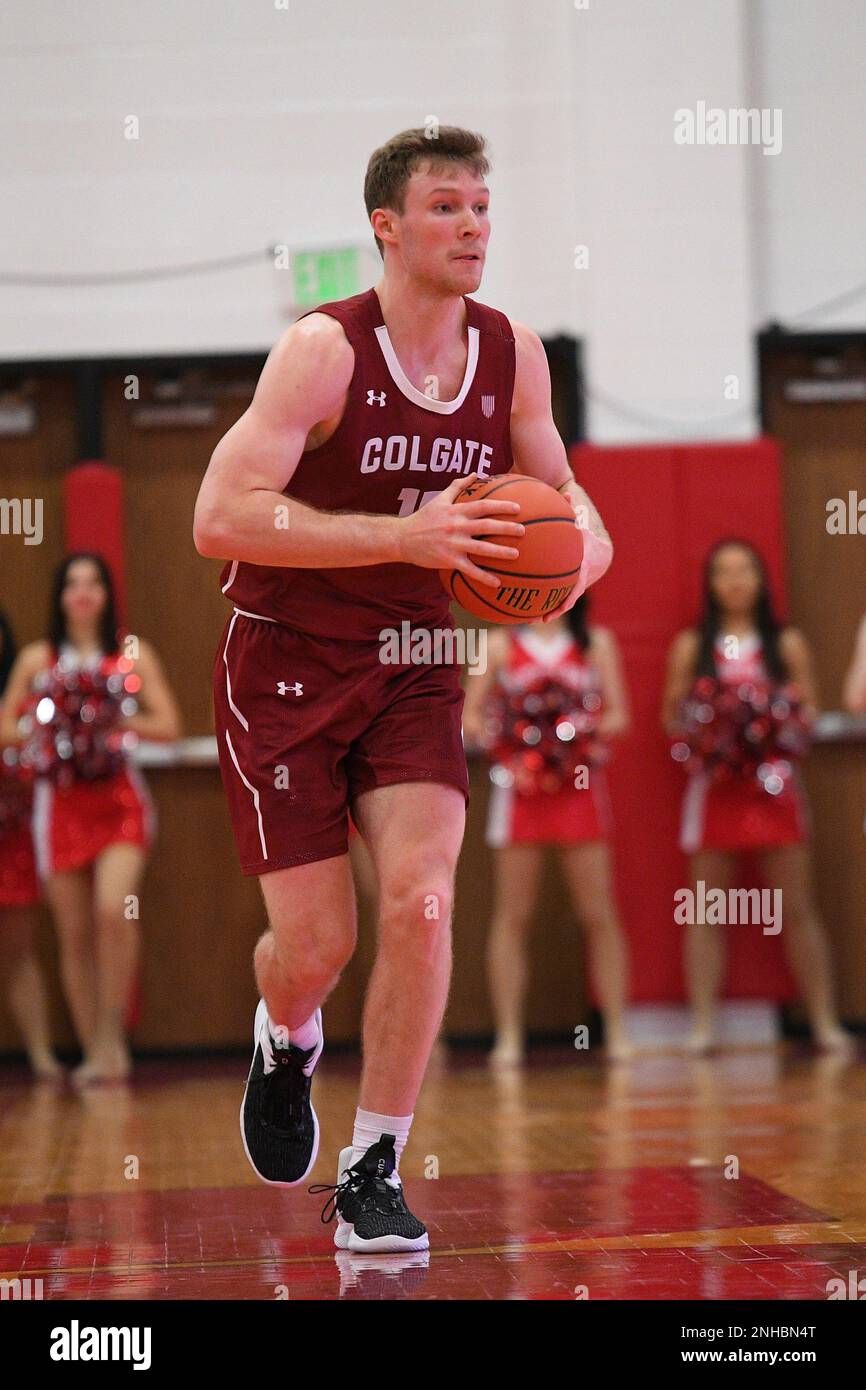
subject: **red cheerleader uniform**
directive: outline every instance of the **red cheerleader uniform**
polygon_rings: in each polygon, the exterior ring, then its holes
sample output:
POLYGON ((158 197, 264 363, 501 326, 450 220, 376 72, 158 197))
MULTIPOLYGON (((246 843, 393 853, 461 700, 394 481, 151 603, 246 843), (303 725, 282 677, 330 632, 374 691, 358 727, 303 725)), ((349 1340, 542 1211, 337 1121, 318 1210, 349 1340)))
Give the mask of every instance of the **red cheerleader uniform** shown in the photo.
MULTIPOLYGON (((608 839, 612 832, 612 817, 605 769, 596 765, 588 768, 587 787, 576 787, 568 781, 556 791, 529 792, 494 783, 488 806, 486 842, 491 847, 530 843, 574 844, 608 839)), ((546 677, 580 691, 599 690, 597 670, 569 631, 550 639, 541 638, 528 627, 513 629, 508 659, 498 681, 511 694, 546 677)))
MULTIPOLYGON (((704 849, 728 851, 762 850, 807 841, 810 831, 809 808, 799 771, 796 767, 781 792, 774 796, 764 789, 757 777, 746 776, 715 782, 706 771, 690 773, 682 804, 680 848, 689 854, 704 849)), ((716 638, 715 659, 719 680, 733 684, 766 682, 768 678, 762 655, 762 646, 759 635, 754 633, 740 640, 738 658, 731 658, 725 654, 723 637, 716 638)))
MULTIPOLYGON (((48 778, 38 778, 35 787, 32 826, 38 873, 42 879, 50 874, 79 869, 94 861, 105 848, 114 843, 130 843, 149 849, 155 837, 156 813, 149 791, 138 769, 128 762, 120 771, 110 776, 90 781, 81 778, 68 787, 56 787, 48 778)), ((55 658, 66 670, 81 666, 98 667, 105 659, 97 653, 83 663, 73 647, 66 643, 55 658)))
POLYGON ((29 824, 0 837, 0 909, 16 906, 31 906, 39 901, 40 893, 33 842, 29 824))
MULTIPOLYGON (((5 831, 0 831, 0 907, 29 906, 39 901, 40 891, 29 818, 21 824, 16 824, 5 831)), ((13 780, 13 774, 9 771, 0 755, 0 798, 3 794, 2 782, 6 779, 13 780)))

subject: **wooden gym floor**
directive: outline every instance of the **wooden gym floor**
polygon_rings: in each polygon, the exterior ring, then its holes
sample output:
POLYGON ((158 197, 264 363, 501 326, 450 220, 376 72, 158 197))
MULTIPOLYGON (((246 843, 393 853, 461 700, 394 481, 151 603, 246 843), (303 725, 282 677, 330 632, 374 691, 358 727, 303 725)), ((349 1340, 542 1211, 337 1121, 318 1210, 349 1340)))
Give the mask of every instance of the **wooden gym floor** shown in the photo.
MULTIPOLYGON (((430 1229, 431 1252, 406 1256, 359 1256, 336 1251, 320 1213, 325 1197, 258 1183, 244 1159, 237 1116, 249 1059, 139 1064, 133 1084, 76 1094, 29 1083, 22 1068, 0 1068, 0 1276, 42 1278, 45 1299, 539 1299, 827 1299, 827 1280, 866 1270, 866 1057, 842 1062, 789 1043, 774 1049, 728 1052, 701 1061, 669 1055, 645 1056, 630 1066, 609 1066, 564 1048, 535 1050, 522 1073, 492 1077, 479 1053, 455 1052, 430 1067, 401 1171, 410 1205, 430 1229)), ((337 1151, 348 1139, 356 1098, 358 1059, 325 1053, 312 1091, 322 1127, 321 1155, 310 1181, 333 1182, 337 1151)))

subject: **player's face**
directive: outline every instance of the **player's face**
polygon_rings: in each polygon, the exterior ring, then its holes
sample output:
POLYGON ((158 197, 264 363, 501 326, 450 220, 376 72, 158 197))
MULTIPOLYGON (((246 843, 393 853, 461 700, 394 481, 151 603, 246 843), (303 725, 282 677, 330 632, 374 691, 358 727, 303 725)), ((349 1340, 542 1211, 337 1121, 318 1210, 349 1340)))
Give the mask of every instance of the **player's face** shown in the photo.
POLYGON ((737 546, 729 546, 721 550, 714 559, 710 577, 712 590, 723 612, 729 615, 743 615, 751 612, 759 596, 761 585, 761 575, 753 557, 750 552, 737 546))
POLYGON ((79 621, 97 617, 101 614, 107 600, 107 592, 96 567, 90 561, 80 560, 71 565, 67 572, 61 598, 62 607, 67 618, 79 621))
POLYGON ((454 163, 434 173, 423 167, 411 174, 404 200, 404 213, 397 218, 401 256, 410 275, 454 294, 472 293, 480 286, 490 231, 488 211, 489 192, 483 181, 464 166, 454 163))

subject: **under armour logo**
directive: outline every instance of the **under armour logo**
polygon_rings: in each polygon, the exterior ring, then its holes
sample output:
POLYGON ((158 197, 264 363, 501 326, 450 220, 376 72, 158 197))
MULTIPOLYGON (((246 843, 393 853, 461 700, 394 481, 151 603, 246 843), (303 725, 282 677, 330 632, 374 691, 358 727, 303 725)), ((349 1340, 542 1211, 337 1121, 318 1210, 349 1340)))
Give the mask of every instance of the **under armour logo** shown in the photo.
POLYGON ((293 691, 297 697, 303 693, 303 685, 299 682, 295 682, 292 686, 285 682, 281 681, 277 683, 277 690, 280 695, 286 695, 289 691, 293 691))
POLYGON ((384 407, 386 400, 386 395, 384 391, 377 393, 371 389, 367 391, 367 404, 372 406, 377 401, 380 407, 384 407))

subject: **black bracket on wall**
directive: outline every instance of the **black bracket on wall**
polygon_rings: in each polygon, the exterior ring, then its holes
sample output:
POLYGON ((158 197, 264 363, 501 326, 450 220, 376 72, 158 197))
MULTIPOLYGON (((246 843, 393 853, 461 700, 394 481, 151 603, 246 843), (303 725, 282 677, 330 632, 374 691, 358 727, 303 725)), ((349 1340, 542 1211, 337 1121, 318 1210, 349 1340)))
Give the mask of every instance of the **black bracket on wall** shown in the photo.
MULTIPOLYGON (((78 445, 78 457, 68 461, 72 467, 80 460, 102 458, 104 454, 102 407, 102 390, 105 377, 111 373, 152 372, 158 374, 175 371, 179 373, 191 368, 232 365, 242 369, 260 371, 267 357, 267 348, 257 353, 202 353, 198 354, 65 359, 47 359, 0 362, 0 388, 14 389, 24 377, 67 374, 75 379, 78 445)), ((585 433, 581 343, 571 336, 562 334, 542 341, 550 368, 555 421, 566 448, 584 439, 585 433)))

